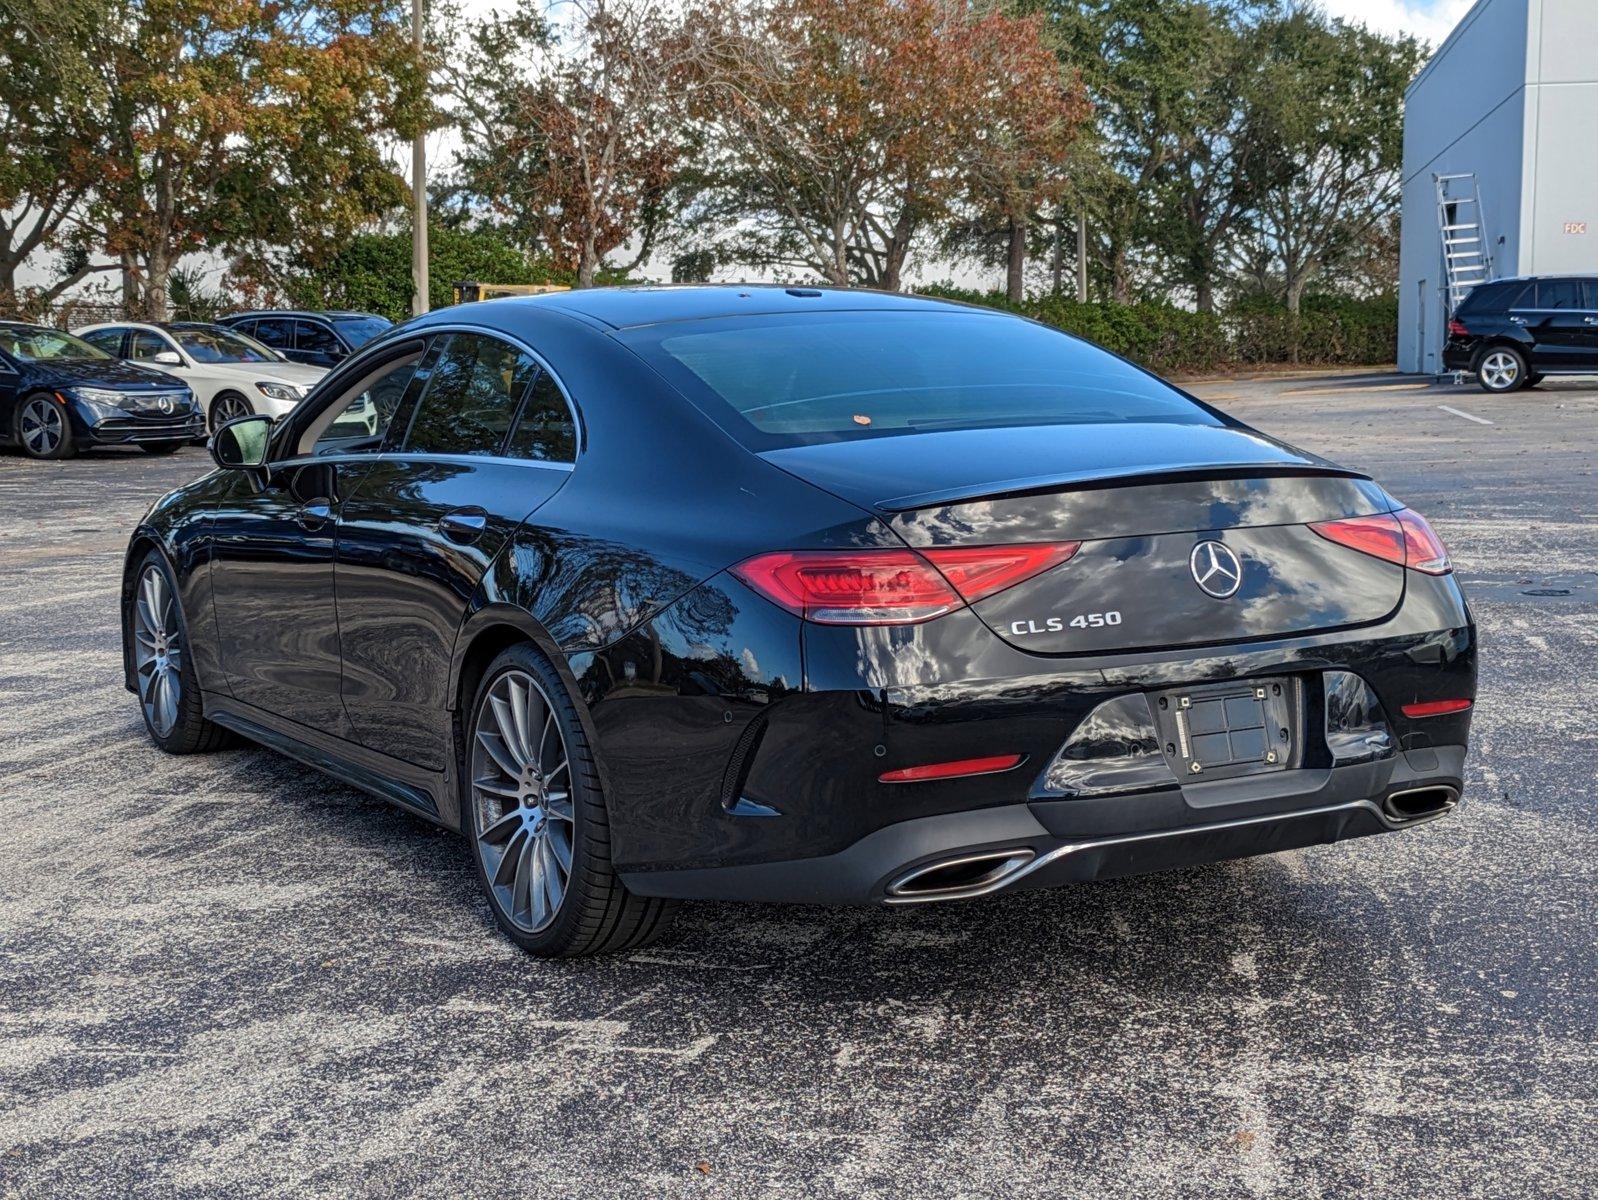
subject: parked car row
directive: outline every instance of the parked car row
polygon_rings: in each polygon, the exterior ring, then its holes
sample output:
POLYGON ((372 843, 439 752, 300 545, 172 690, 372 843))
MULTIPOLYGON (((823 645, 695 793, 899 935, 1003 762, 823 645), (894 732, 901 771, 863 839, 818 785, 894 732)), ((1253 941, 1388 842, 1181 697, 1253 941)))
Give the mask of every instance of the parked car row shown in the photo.
MULTIPOLYGON (((135 445, 152 454, 169 453, 238 417, 261 413, 277 420, 293 409, 330 368, 393 325, 384 317, 359 312, 259 311, 229 315, 218 322, 105 322, 70 332, 25 322, 0 321, 0 439, 34 458, 65 459, 85 445, 135 445)), ((366 423, 374 427, 378 418, 374 409, 366 423)))

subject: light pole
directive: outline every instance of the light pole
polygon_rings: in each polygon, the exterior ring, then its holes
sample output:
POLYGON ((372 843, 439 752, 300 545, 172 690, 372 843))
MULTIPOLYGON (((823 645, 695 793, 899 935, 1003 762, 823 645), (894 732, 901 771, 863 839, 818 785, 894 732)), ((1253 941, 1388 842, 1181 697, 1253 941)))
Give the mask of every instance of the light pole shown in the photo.
MULTIPOLYGON (((429 311, 429 283, 425 131, 418 131, 413 143, 412 165, 413 219, 413 292, 412 315, 420 315, 429 311)), ((412 0, 413 42, 419 65, 424 65, 424 0, 412 0)))

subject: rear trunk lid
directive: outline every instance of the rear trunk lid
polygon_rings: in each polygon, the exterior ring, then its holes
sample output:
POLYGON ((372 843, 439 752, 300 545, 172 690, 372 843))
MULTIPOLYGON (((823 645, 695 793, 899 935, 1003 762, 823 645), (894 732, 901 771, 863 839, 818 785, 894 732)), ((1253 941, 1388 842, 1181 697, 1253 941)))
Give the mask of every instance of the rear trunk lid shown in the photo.
POLYGON ((965 431, 817 445, 767 452, 769 461, 874 511, 913 547, 1081 541, 1073 559, 975 604, 974 610, 1000 638, 1023 650, 1053 655, 1160 649, 1273 638, 1379 622, 1396 610, 1404 595, 1404 568, 1335 544, 1308 528, 1314 522, 1392 511, 1396 503, 1368 479, 1246 429, 1143 424, 965 431))

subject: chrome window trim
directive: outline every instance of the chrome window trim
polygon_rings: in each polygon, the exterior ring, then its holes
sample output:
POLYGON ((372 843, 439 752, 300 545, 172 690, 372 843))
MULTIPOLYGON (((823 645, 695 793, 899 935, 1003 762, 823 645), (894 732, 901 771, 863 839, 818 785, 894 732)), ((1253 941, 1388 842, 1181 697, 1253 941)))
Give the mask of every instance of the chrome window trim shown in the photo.
MULTIPOLYGON (((554 379, 571 417, 577 436, 576 457, 568 464, 550 463, 546 460, 512 458, 508 456, 491 456, 504 461, 542 463, 574 467, 586 450, 586 426, 569 390, 560 375, 542 354, 515 335, 490 327, 463 322, 449 322, 410 330, 414 335, 429 336, 438 333, 467 332, 493 337, 512 345, 529 356, 554 379)), ((480 461, 489 456, 472 455, 459 457, 480 461)), ((406 453, 396 450, 395 455, 406 453)))
POLYGON ((373 452, 369 453, 332 453, 324 455, 300 454, 292 458, 273 461, 269 464, 273 470, 315 464, 370 464, 378 461, 389 462, 419 461, 452 463, 473 466, 486 464, 522 466, 568 473, 574 470, 575 464, 495 455, 466 455, 399 452, 373 452))

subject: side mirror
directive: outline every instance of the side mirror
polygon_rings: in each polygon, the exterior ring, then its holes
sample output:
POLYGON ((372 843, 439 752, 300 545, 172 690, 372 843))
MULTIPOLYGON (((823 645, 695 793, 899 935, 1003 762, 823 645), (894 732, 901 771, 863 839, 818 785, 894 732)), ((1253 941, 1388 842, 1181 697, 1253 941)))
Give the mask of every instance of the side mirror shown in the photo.
POLYGON ((154 354, 148 361, 159 366, 182 366, 182 359, 176 351, 164 350, 154 354))
POLYGON ((209 449, 214 461, 223 469, 263 473, 265 468, 273 419, 265 414, 251 414, 231 420, 218 429, 209 442, 209 449))

